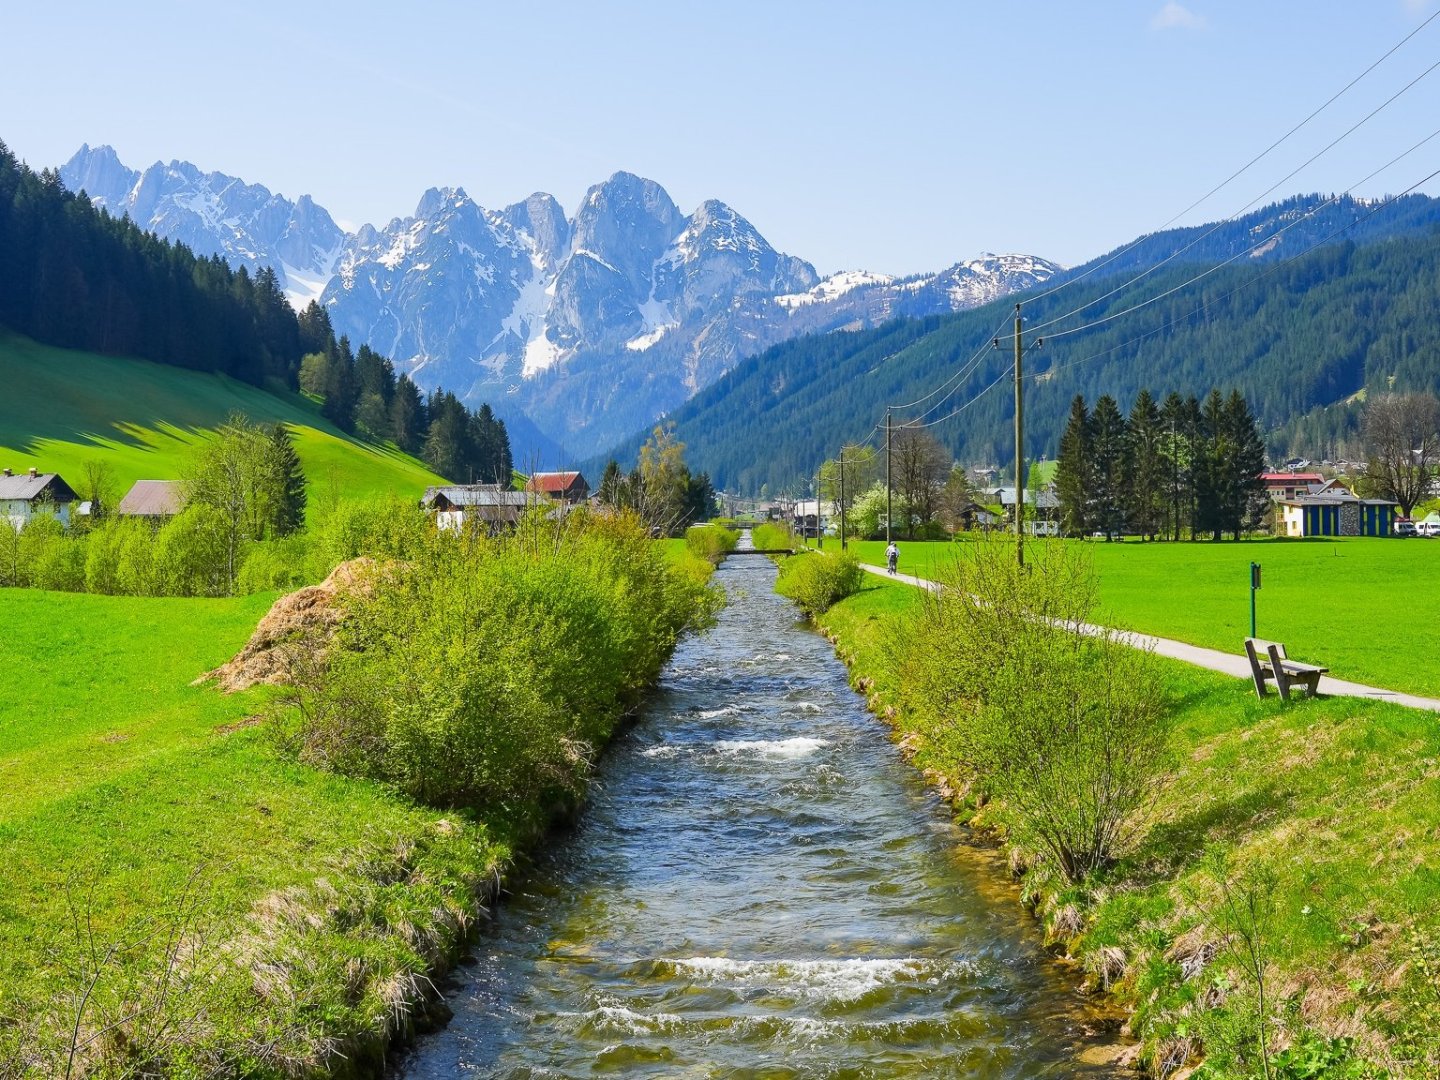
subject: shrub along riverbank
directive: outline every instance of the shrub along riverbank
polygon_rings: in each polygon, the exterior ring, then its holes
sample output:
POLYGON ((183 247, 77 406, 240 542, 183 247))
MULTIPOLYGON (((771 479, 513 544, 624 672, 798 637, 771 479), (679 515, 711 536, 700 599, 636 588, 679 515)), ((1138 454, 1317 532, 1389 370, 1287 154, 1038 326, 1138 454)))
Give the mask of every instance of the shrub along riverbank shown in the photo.
POLYGON ((964 712, 980 694, 972 686, 936 708, 933 686, 921 694, 910 681, 916 649, 928 648, 924 594, 905 585, 875 580, 819 617, 874 710, 887 719, 908 755, 950 801, 960 819, 993 833, 1010 851, 1022 899, 1034 909, 1055 949, 1076 961, 1087 989, 1108 992, 1128 1010, 1138 1054, 1158 1076, 1175 1076, 1203 1061, 1195 1075, 1222 1077, 1435 1076, 1440 1065, 1440 851, 1433 807, 1440 804, 1440 734, 1430 714, 1357 699, 1258 700, 1247 683, 1158 658, 1145 662, 1162 702, 1168 755, 1105 858, 1092 868, 1066 867, 1026 819, 1025 793, 994 773, 979 774, 964 712))
POLYGON ((287 692, 261 687, 228 695, 190 681, 235 653, 273 598, 167 599, 4 590, 0 609, 0 659, 7 677, 0 701, 0 1006, 0 1077, 279 1076, 379 1075, 386 1045, 424 1022, 435 997, 431 978, 459 958, 471 927, 508 866, 582 790, 588 763, 658 671, 679 635, 706 623, 717 602, 706 563, 664 551, 629 520, 530 521, 515 538, 498 541, 437 536, 406 507, 355 517, 348 548, 378 559, 326 655, 296 649, 301 685, 287 692))

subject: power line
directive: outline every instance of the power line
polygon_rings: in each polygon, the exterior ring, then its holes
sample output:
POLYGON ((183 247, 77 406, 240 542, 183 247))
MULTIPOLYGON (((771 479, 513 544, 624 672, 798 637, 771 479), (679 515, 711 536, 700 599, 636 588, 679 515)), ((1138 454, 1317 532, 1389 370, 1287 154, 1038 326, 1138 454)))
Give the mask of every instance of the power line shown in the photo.
MULTIPOLYGON (((1413 152, 1440 135, 1440 128, 1421 140, 1347 189, 1318 204, 1279 230, 1227 259, 1204 270, 1178 285, 1132 306, 1072 328, 1053 332, 1046 336, 1050 339, 1068 336, 1113 321, 1165 298, 1255 252, 1311 218, 1322 210, 1343 198, 1352 190, 1390 168, 1413 152)), ((1399 195, 1392 197, 1378 205, 1387 206, 1396 199, 1411 192, 1427 181, 1428 177, 1399 195)), ((1373 216, 1373 210, 1338 230, 1343 231, 1373 216)))
POLYGON ((1258 203, 1341 142, 1440 67, 1440 60, 1436 62, 1319 151, 1229 217, 1213 224, 1209 229, 1188 244, 1148 267, 1115 288, 1033 328, 1037 332, 1048 328, 1124 291, 1152 274, 1233 222, 1258 203))
MULTIPOLYGON (((1200 303, 1183 315, 1168 320, 1157 327, 1137 335, 1112 347, 1079 359, 1055 366, 1044 372, 1029 376, 1033 381, 1047 378, 1054 373, 1113 353, 1161 332, 1203 310, 1207 305, 1222 302, 1264 279, 1290 263, 1309 254, 1341 234, 1362 223, 1439 175, 1439 168, 1399 194, 1391 196, 1371 209, 1368 213, 1339 228, 1302 250, 1275 262, 1262 272, 1211 301, 1200 303)), ((1424 141, 1440 135, 1439 130, 1424 141)))
POLYGON ((1046 298, 1108 266, 1141 244, 1150 236, 1167 229, 1230 184, 1292 137, 1373 71, 1398 50, 1440 16, 1440 10, 1437 10, 1364 70, 1287 132, 1205 194, 1150 233, 1141 236, 1083 272, 1029 299, 1031 303, 1046 298))

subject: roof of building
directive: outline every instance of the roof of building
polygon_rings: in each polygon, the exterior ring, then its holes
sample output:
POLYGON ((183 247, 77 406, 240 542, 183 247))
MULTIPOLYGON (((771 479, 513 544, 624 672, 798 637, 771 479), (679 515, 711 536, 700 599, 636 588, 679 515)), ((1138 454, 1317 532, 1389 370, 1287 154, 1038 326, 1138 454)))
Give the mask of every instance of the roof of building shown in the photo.
POLYGON ((428 487, 421 500, 423 507, 432 509, 441 495, 451 505, 463 507, 505 506, 524 507, 531 502, 526 492, 519 492, 496 485, 449 485, 428 487))
MULTIPOLYGON (((1023 496, 1023 503, 1042 509, 1055 509, 1060 507, 1060 501, 1055 494, 1047 490, 1042 490, 1037 494, 1027 489, 1023 496)), ((1012 485, 994 489, 993 496, 1002 506, 1012 506, 1015 502, 1015 489, 1012 485)))
POLYGON ((1384 506, 1399 506, 1394 500, 1366 498, 1360 498, 1346 491, 1339 491, 1322 494, 1303 495, 1296 498, 1279 500, 1281 505, 1302 507, 1311 506, 1334 506, 1350 504, 1384 506))
POLYGON ((1324 477, 1318 473, 1282 472, 1267 472, 1260 474, 1260 480, 1268 486, 1287 486, 1300 483, 1313 484, 1324 484, 1324 477))
POLYGON ((76 493, 57 473, 40 473, 33 469, 21 474, 15 474, 7 468, 0 475, 0 500, 11 501, 33 501, 45 494, 57 502, 72 502, 78 497, 76 493))
POLYGON ((552 494, 561 494, 580 483, 585 483, 583 476, 579 471, 560 471, 558 472, 536 472, 531 475, 526 485, 527 490, 552 494))
POLYGON ((175 481, 153 480, 138 480, 116 507, 115 513, 120 516, 157 517, 172 516, 179 513, 184 505, 184 496, 181 484, 175 481))

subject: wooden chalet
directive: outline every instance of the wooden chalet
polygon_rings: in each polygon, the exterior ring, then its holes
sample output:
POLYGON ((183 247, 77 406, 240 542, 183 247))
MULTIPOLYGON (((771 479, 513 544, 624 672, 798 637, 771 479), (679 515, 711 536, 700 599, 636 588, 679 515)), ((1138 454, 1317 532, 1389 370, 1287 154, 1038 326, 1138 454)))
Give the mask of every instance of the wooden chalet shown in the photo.
POLYGON ((177 515, 184 507, 185 499, 182 485, 176 481, 152 480, 138 480, 115 508, 116 516, 144 518, 154 523, 161 523, 177 515))
POLYGON ((504 528, 514 528, 529 506, 534 504, 535 496, 496 485, 475 484, 427 487, 420 506, 434 515, 438 528, 457 531, 469 528, 480 528, 492 533, 504 528))
POLYGON ((72 506, 78 502, 78 494, 57 473, 40 473, 32 467, 26 473, 18 474, 6 467, 0 474, 0 515, 6 518, 15 529, 20 530, 36 516, 47 511, 53 512, 63 525, 69 526, 72 506))
POLYGON ((529 478, 525 487, 526 492, 542 495, 552 500, 569 505, 577 505, 586 501, 590 493, 589 485, 582 473, 575 471, 564 471, 560 472, 535 472, 529 478))

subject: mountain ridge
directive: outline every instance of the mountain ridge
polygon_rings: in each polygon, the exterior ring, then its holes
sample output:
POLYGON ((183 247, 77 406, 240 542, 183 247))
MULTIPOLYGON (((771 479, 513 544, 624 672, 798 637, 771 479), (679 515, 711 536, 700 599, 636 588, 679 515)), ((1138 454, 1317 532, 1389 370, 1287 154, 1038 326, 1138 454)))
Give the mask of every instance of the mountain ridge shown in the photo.
POLYGON ((297 307, 318 298, 338 331, 392 359, 428 390, 443 386, 470 402, 491 402, 496 412, 535 439, 517 446, 517 457, 555 458, 592 454, 681 405, 745 357, 800 334, 871 325, 896 315, 966 307, 1046 279, 1060 268, 1032 255, 982 258, 902 280, 881 275, 821 277, 805 259, 776 251, 747 218, 719 199, 707 199, 688 215, 658 182, 620 171, 588 190, 571 218, 554 198, 542 191, 495 211, 477 205, 460 187, 435 187, 422 194, 414 213, 345 234, 308 194, 293 202, 224 174, 176 161, 142 171, 127 168, 110 146, 84 147, 60 171, 63 182, 113 213, 130 213, 139 225, 254 270, 272 264, 287 295, 297 307), (825 281, 841 277, 845 286, 813 294, 825 281))

